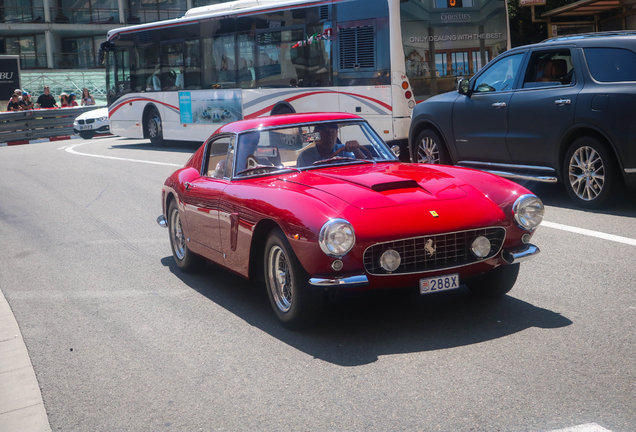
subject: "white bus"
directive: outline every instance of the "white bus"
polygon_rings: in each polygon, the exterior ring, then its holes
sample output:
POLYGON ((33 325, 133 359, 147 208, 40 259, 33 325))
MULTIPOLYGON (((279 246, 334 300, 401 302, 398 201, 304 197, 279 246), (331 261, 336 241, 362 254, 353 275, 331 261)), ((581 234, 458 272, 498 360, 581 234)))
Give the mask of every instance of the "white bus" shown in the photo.
POLYGON ((129 138, 148 138, 159 146, 163 140, 182 140, 203 141, 222 124, 237 120, 284 113, 332 111, 355 113, 367 119, 386 141, 406 141, 415 100, 406 76, 400 24, 399 0, 241 0, 191 9, 182 18, 111 30, 102 48, 107 53, 106 64, 109 113, 112 133, 129 138))
POLYGON ((110 30, 102 49, 106 63, 109 113, 112 133, 129 138, 148 138, 159 146, 164 139, 203 141, 222 124, 236 120, 292 112, 338 111, 357 114, 367 119, 386 141, 405 148, 412 110, 416 102, 442 92, 453 90, 456 76, 472 75, 509 45, 505 2, 498 0, 241 0, 191 9, 181 18, 110 30))

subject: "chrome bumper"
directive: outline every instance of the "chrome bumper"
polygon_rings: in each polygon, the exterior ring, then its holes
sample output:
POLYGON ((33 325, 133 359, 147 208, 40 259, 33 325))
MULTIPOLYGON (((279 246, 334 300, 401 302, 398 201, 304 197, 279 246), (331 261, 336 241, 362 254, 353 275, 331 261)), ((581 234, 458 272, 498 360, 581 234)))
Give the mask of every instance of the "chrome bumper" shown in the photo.
POLYGON ((168 226, 167 220, 166 219, 164 215, 160 215, 156 220, 158 224, 162 227, 167 228, 168 226))
POLYGON ((525 261, 531 258, 540 253, 539 248, 531 244, 529 244, 521 248, 510 250, 502 250, 502 257, 507 264, 514 264, 525 261))
POLYGON ((368 279, 366 275, 357 275, 355 276, 346 277, 322 278, 310 278, 309 283, 314 286, 319 287, 327 288, 331 287, 346 288, 350 288, 363 287, 369 285, 368 279))

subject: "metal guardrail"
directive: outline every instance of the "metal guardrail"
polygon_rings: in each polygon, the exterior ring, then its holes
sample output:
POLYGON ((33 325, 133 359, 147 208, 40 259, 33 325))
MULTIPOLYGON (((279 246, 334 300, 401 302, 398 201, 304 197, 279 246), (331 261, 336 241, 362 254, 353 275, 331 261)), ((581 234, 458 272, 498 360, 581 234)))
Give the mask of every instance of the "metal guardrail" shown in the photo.
POLYGON ((81 114, 99 108, 103 108, 103 106, 91 106, 87 107, 79 107, 55 109, 41 109, 13 112, 0 112, 0 142, 4 143, 7 142, 31 140, 42 138, 47 138, 61 136, 73 135, 73 123, 75 118, 81 114))

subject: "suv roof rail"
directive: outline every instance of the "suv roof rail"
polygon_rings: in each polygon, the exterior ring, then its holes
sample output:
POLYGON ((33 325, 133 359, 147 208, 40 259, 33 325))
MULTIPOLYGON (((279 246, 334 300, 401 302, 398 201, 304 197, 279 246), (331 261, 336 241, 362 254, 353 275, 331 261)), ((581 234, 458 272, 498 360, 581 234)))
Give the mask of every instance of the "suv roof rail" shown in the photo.
POLYGON ((615 36, 613 37, 624 36, 636 36, 636 30, 621 30, 619 31, 598 32, 592 33, 588 33, 578 34, 559 36, 547 39, 541 42, 567 41, 579 39, 599 37, 608 37, 615 36))

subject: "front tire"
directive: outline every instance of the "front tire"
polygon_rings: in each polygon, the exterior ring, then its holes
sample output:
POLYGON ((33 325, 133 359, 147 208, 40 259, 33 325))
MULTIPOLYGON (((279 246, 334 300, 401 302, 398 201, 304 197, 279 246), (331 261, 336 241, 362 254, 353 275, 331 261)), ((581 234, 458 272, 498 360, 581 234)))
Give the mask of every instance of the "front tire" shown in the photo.
POLYGON ((164 145, 162 125, 162 121, 159 112, 153 107, 148 114, 146 121, 146 127, 148 135, 152 144, 156 146, 160 147, 164 145))
POLYGON ((168 226, 170 237, 170 243, 174 259, 178 267, 185 272, 193 272, 200 269, 203 265, 204 261, 202 257, 191 252, 187 245, 187 241, 183 232, 180 216, 180 212, 174 199, 170 204, 168 212, 168 226))
POLYGON ((84 132, 80 132, 79 134, 82 139, 87 139, 85 140, 91 139, 94 137, 95 133, 91 131, 90 132, 86 131, 82 131, 84 132))
POLYGON ((467 283, 468 288, 475 294, 482 297, 494 298, 503 296, 509 292, 513 287, 517 279, 520 267, 520 264, 514 264, 510 265, 502 265, 487 273, 467 283))
POLYGON ((563 170, 566 189, 570 197, 578 206, 589 209, 601 206, 607 199, 615 187, 616 179, 616 172, 613 160, 603 144, 598 140, 592 137, 581 137, 574 141, 566 153, 563 170))
POLYGON ((271 232, 266 243, 264 257, 264 275, 270 302, 277 317, 285 327, 292 329, 302 329, 314 324, 319 318, 324 298, 324 292, 320 289, 311 287, 308 282, 309 277, 301 265, 281 230, 277 229, 271 232))
POLYGON ((418 136, 414 144, 413 161, 414 163, 435 164, 450 164, 450 159, 444 142, 440 135, 435 131, 431 129, 424 129, 418 136))

